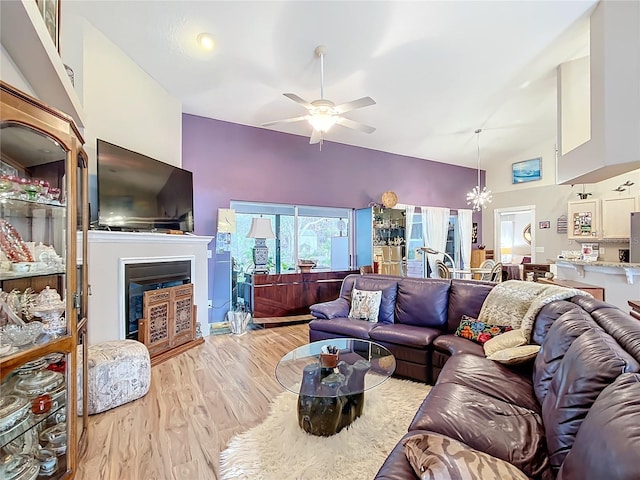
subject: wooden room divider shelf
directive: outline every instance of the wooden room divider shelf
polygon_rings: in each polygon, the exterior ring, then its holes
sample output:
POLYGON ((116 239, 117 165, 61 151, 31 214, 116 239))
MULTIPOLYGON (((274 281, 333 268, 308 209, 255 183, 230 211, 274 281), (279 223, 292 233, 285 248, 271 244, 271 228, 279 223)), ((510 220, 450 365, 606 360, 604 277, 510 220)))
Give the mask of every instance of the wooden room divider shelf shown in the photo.
POLYGON ((193 303, 193 284, 189 283, 172 287, 144 292, 144 318, 139 320, 139 341, 146 345, 150 353, 152 366, 156 365, 194 347, 203 343, 203 338, 196 338, 196 329, 197 307, 193 303))

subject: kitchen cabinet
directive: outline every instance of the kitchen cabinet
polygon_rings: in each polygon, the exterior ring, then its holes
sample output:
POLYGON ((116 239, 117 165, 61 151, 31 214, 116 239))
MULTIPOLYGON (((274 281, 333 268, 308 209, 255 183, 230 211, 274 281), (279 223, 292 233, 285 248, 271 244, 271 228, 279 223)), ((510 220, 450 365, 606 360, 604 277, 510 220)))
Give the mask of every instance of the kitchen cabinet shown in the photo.
POLYGON ((606 239, 621 239, 628 240, 630 236, 630 214, 637 210, 637 198, 633 196, 626 196, 624 197, 618 197, 602 199, 602 233, 601 238, 606 239))
POLYGON ((87 444, 88 409, 86 404, 87 352, 86 336, 87 332, 87 250, 88 202, 87 157, 82 147, 83 139, 71 117, 0 81, 0 151, 2 156, 0 166, 0 315, 0 447, 4 454, 3 471, 9 478, 21 471, 19 478, 36 478, 63 479, 74 478, 78 458, 87 444), (77 403, 80 392, 83 405, 81 417, 77 413, 77 403), (78 350, 83 352, 81 365, 76 362, 78 350))
POLYGON ((597 239, 600 234, 600 199, 592 199, 590 200, 584 200, 572 201, 568 203, 568 238, 587 241, 597 239))

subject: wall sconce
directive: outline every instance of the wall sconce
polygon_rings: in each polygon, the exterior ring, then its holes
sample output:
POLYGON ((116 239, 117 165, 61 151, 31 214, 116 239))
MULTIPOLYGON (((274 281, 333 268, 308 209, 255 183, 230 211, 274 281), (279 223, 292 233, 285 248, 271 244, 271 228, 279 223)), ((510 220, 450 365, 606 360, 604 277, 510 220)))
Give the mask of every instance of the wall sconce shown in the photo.
POLYGON ((266 244, 266 239, 276 238, 271 225, 271 219, 261 217, 259 218, 253 218, 251 228, 246 238, 255 238, 255 245, 253 249, 254 273, 268 273, 268 269, 267 265, 268 261, 268 248, 266 244))

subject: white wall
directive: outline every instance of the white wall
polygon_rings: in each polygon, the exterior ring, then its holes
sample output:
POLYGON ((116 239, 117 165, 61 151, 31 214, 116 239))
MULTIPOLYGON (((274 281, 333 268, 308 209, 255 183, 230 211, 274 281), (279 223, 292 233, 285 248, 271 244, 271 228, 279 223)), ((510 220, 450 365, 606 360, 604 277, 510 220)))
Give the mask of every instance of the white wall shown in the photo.
POLYGON ((547 142, 527 150, 523 150, 517 157, 507 158, 500 162, 494 162, 486 168, 486 179, 487 186, 493 193, 510 191, 519 192, 532 188, 556 184, 555 138, 550 138, 547 142), (542 157, 542 179, 535 182, 514 184, 512 182, 512 164, 518 162, 535 158, 542 157))
MULTIPOLYGON (((489 207, 483 213, 483 243, 489 246, 494 245, 494 209, 514 207, 528 205, 536 205, 536 224, 531 226, 535 231, 536 246, 538 250, 536 257, 537 263, 544 263, 549 259, 555 259, 562 250, 580 250, 580 244, 568 238, 568 234, 557 234, 557 219, 562 215, 567 215, 569 201, 578 200, 577 194, 583 191, 582 184, 573 186, 565 185, 551 185, 527 187, 526 184, 519 184, 517 189, 510 188, 501 192, 493 191, 493 200, 489 207), (548 220, 552 223, 550 229, 538 229, 538 222, 548 220)), ((590 197, 599 199, 630 195, 638 197, 640 193, 640 170, 636 170, 598 183, 585 185, 585 191, 594 194, 590 197), (620 193, 612 191, 627 180, 635 183, 625 191, 620 193)), ((608 261, 618 261, 618 248, 628 248, 628 243, 600 241, 601 253, 601 259, 608 261)), ((531 182, 537 184, 541 182, 531 182)))
POLYGON ((15 87, 32 96, 36 97, 36 96, 32 88, 17 67, 4 47, 0 47, 0 78, 5 82, 15 87))
POLYGON ((558 68, 558 114, 560 118, 559 143, 562 156, 563 155, 591 139, 590 80, 590 58, 589 56, 563 63, 558 68))
POLYGON ((181 103, 167 92, 99 31, 87 22, 83 22, 83 34, 82 95, 87 122, 86 135, 87 149, 91 157, 95 148, 95 139, 99 138, 173 165, 181 166, 182 110, 181 103))

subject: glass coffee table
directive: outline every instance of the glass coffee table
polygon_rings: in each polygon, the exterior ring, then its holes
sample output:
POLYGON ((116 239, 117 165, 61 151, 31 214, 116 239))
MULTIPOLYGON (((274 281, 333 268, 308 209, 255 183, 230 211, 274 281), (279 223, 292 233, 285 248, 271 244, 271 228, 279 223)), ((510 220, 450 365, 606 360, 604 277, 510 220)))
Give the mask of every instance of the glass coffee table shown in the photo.
POLYGON ((298 394, 298 421, 301 428, 311 434, 321 436, 331 436, 349 425, 361 415, 364 405, 364 392, 384 383, 393 373, 396 367, 395 356, 383 346, 367 340, 347 338, 337 338, 315 342, 299 347, 283 356, 276 366, 275 374, 278 381, 288 391, 298 394))

